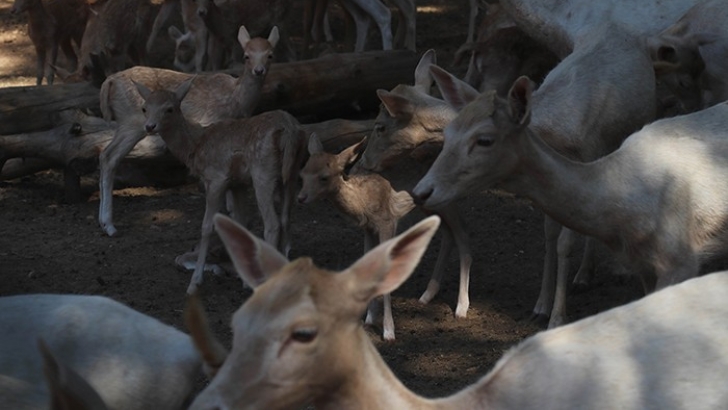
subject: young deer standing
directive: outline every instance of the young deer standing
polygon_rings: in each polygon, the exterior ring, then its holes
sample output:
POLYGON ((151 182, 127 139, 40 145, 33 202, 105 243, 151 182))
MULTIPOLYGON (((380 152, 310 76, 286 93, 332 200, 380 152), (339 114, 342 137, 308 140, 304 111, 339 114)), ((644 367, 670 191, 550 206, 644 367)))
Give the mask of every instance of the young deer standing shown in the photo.
MULTIPOLYGON (((385 178, 375 173, 347 175, 345 168, 355 162, 364 140, 335 155, 324 152, 322 144, 315 134, 310 136, 308 144, 309 159, 301 171, 302 185, 297 202, 304 204, 310 203, 322 198, 328 199, 343 214, 364 230, 364 253, 368 252, 374 245, 392 238, 396 233, 398 221, 412 210, 414 206, 411 196, 405 191, 395 192, 385 178)), ((383 298, 384 307, 383 322, 383 340, 391 341, 395 339, 395 331, 391 305, 391 295, 385 294, 383 298)), ((370 308, 367 317, 367 323, 372 323, 374 314, 370 308)))
MULTIPOLYGON (((435 50, 429 50, 423 54, 415 72, 415 86, 399 84, 392 91, 378 90, 377 94, 382 102, 382 107, 376 119, 374 129, 360 160, 356 163, 352 172, 356 173, 363 170, 381 173, 397 190, 411 190, 431 165, 442 146, 442 130, 457 114, 445 101, 428 95, 433 81, 428 68, 435 63, 435 50)), ((467 237, 456 204, 450 204, 434 211, 443 219, 443 233, 441 245, 434 271, 426 289, 420 298, 420 302, 427 303, 432 300, 439 291, 447 260, 454 241, 459 251, 460 263, 459 289, 455 317, 465 318, 469 307, 469 278, 472 259, 467 237)))
MULTIPOLYGON (((723 249, 728 241, 728 190, 719 182, 728 178, 728 103, 689 115, 657 121, 630 136, 618 150, 594 162, 582 163, 572 161, 545 143, 529 126, 535 102, 530 81, 523 77, 514 83, 506 101, 490 93, 468 96, 469 103, 446 129, 445 147, 429 171, 412 192, 417 201, 434 206, 454 200, 473 191, 498 185, 505 190, 530 198, 549 216, 570 229, 599 239, 625 260, 642 280, 646 293, 697 276, 702 257, 723 249)), ((444 90, 461 87, 465 84, 456 80, 452 86, 444 86, 444 90)))
POLYGON ((144 100, 142 110, 146 118, 144 129, 149 133, 158 133, 164 140, 172 154, 189 168, 191 173, 199 177, 204 184, 206 193, 206 204, 196 266, 187 293, 193 293, 201 282, 210 238, 213 230, 213 215, 222 209, 227 191, 231 190, 235 217, 239 218, 248 217, 245 207, 247 185, 253 185, 258 206, 264 225, 264 238, 276 248, 288 251, 290 245, 289 228, 291 207, 294 195, 296 175, 302 164, 305 153, 305 133, 296 119, 284 111, 271 111, 250 118, 217 122, 207 127, 188 121, 181 110, 181 102, 191 88, 193 78, 177 86, 176 91, 158 90, 153 92, 143 85, 135 82, 138 91, 144 100), (280 213, 275 206, 278 198, 282 203, 280 213))
POLYGON ((225 216, 217 216, 216 226, 242 279, 254 288, 253 294, 232 317, 233 347, 229 356, 214 341, 194 297, 188 307, 188 325, 196 345, 218 370, 212 381, 191 405, 190 410, 235 409, 296 409, 311 405, 319 409, 476 409, 491 410, 588 409, 598 410, 619 409, 707 410, 728 407, 725 383, 728 373, 728 328, 724 323, 728 310, 724 295, 728 292, 728 272, 716 273, 666 289, 641 300, 567 326, 537 334, 507 352, 490 373, 471 386, 451 396, 437 399, 423 398, 408 390, 392 373, 361 326, 360 317, 370 299, 398 288, 414 270, 438 225, 437 217, 428 218, 395 238, 377 246, 341 273, 319 269, 306 257, 292 262, 225 216))
MULTIPOLYGON (((113 140, 99 155, 100 168, 100 199, 99 222, 103 230, 111 237, 117 232, 112 220, 113 182, 116 169, 121 161, 146 134, 144 127, 145 118, 141 110, 143 101, 132 81, 142 84, 149 88, 173 88, 194 76, 169 70, 141 67, 135 67, 108 77, 102 86, 100 93, 100 106, 105 119, 109 121, 116 120, 118 124, 113 140)), ((243 74, 239 79, 223 73, 195 76, 190 92, 182 105, 183 115, 190 120, 205 126, 226 118, 242 118, 251 116, 260 99, 264 81, 271 63, 273 50, 278 40, 278 30, 274 27, 267 39, 257 38, 251 39, 245 27, 240 27, 238 39, 246 55, 246 62, 243 74)))

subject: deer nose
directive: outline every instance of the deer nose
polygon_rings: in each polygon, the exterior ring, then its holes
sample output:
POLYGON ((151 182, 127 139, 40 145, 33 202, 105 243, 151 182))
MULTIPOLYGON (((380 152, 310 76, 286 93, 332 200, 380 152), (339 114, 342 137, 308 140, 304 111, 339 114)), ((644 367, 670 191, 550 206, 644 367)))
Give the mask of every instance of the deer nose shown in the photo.
POLYGON ((205 17, 207 13, 207 10, 205 9, 199 9, 198 8, 197 13, 200 17, 205 17))
POLYGON ((145 128, 148 133, 154 132, 156 128, 156 124, 152 123, 147 123, 146 125, 145 123, 145 128))
POLYGON ((435 190, 431 187, 420 192, 412 191, 411 195, 415 204, 421 206, 430 198, 434 191, 435 190))
POLYGON ((305 203, 307 199, 307 195, 304 194, 300 194, 297 198, 298 202, 301 204, 305 204, 305 203))
POLYGON ((254 68, 253 73, 257 76, 261 76, 265 74, 265 67, 264 67, 259 66, 254 68))

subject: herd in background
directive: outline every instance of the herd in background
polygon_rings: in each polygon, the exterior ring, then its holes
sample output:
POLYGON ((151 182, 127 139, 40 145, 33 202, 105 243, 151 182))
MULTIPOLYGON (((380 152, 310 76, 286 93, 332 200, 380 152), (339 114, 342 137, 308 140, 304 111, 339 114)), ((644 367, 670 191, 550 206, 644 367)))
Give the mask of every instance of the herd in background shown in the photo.
MULTIPOLYGON (((192 294, 186 317, 192 337, 101 297, 31 295, 0 298, 1 322, 13 337, 0 338, 0 351, 16 350, 16 357, 0 357, 0 398, 19 400, 18 408, 76 408, 63 403, 80 403, 81 408, 182 408, 190 403, 194 379, 204 374, 212 381, 191 403, 193 409, 264 408, 287 409, 313 404, 316 408, 663 409, 711 409, 727 407, 728 337, 726 330, 728 271, 695 278, 705 257, 726 252, 728 215, 728 190, 719 184, 728 177, 728 37, 726 0, 664 0, 660 2, 531 0, 471 1, 472 12, 486 11, 477 31, 472 18, 469 39, 458 54, 471 58, 464 81, 437 66, 434 50, 423 53, 412 84, 376 91, 382 105, 369 137, 337 154, 324 152, 321 142, 286 112, 274 111, 252 116, 273 55, 295 56, 285 24, 285 2, 166 0, 156 17, 116 23, 144 26, 138 39, 133 27, 122 27, 124 46, 112 33, 100 42, 106 67, 144 63, 164 22, 179 5, 186 27, 168 30, 177 45, 175 67, 192 71, 224 67, 227 61, 244 61, 240 78, 221 73, 196 75, 141 66, 110 74, 100 89, 103 118, 117 123, 113 140, 100 155, 100 225, 108 236, 117 234, 112 220, 113 176, 119 161, 147 134, 158 133, 171 151, 205 184, 206 204, 199 247, 175 262, 194 271, 187 293, 192 294), (361 317, 375 299, 384 297, 384 339, 396 338, 389 294, 409 278, 441 222, 445 229, 435 270, 421 301, 426 303, 436 296, 453 240, 460 253, 460 285, 455 316, 466 317, 469 305, 468 284, 473 258, 457 207, 458 199, 495 187, 530 198, 546 214, 543 280, 533 314, 549 317, 549 328, 509 351, 487 376, 461 392, 444 399, 424 399, 407 390, 387 367, 361 325, 361 317), (337 274, 315 267, 308 257, 290 262, 290 209, 295 197, 301 205, 326 197, 365 232, 364 256, 337 274), (585 251, 574 282, 588 285, 595 270, 594 239, 604 243, 643 282, 646 298, 568 325, 566 303, 575 241, 585 234, 585 251), (230 354, 211 336, 195 292, 201 284, 213 224, 243 281, 255 291, 232 318, 233 344, 230 354), (243 190, 252 185, 264 225, 264 241, 244 228, 252 212, 243 190), (396 237, 397 222, 416 206, 435 214, 396 237), (256 19, 238 19, 232 8, 245 4, 256 19), (299 170, 303 187, 295 193, 299 170), (217 214, 226 206, 232 218, 217 214)), ((414 50, 414 3, 398 1, 401 34, 391 35, 391 11, 376 11, 383 3, 348 0, 340 2, 355 22, 357 51, 371 19, 381 28, 383 49, 399 44, 414 50)), ((29 31, 40 56, 50 48, 46 63, 39 58, 39 76, 51 83, 58 46, 73 63, 73 41, 83 50, 89 32, 54 36, 54 44, 42 43, 32 16, 53 14, 42 2, 16 0, 15 11, 29 11, 29 31)), ((327 1, 305 2, 305 51, 326 32, 327 1)), ((111 10, 115 0, 101 0, 87 27, 111 10)), ((92 64, 80 53, 77 74, 92 64)), ((57 23, 54 34, 68 29, 57 23)))

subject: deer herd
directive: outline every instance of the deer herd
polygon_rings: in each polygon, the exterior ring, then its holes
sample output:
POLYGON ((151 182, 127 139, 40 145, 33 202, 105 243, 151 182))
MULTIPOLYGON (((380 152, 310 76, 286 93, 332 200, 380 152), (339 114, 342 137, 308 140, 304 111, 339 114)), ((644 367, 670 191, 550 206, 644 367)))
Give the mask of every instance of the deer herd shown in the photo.
MULTIPOLYGON (((55 72, 68 81, 104 71, 99 103, 104 119, 115 125, 114 139, 99 155, 99 223, 106 236, 117 235, 112 215, 114 173, 122 160, 145 136, 155 134, 204 186, 205 208, 198 248, 175 259, 178 265, 192 271, 185 314, 189 335, 103 296, 23 295, 0 297, 0 404, 12 409, 296 409, 308 406, 324 409, 728 409, 728 271, 699 276, 702 263, 728 246, 728 95, 728 4, 723 0, 565 0, 472 0, 468 42, 456 53, 459 60, 469 55, 469 71, 462 80, 438 65, 434 49, 423 52, 411 83, 375 91, 382 105, 369 136, 340 152, 325 152, 323 141, 287 112, 276 110, 254 115, 271 62, 296 59, 289 23, 290 0, 166 0, 154 7, 149 0, 100 0, 91 5, 82 0, 14 0, 13 13, 27 12, 29 33, 37 52, 37 84, 52 84, 55 72), (438 295, 453 243, 458 250, 460 276, 455 317, 468 317, 470 270, 479 257, 470 247, 458 200, 485 195, 493 187, 530 199, 544 214, 545 253, 541 289, 532 313, 549 318, 548 328, 507 351, 488 374, 455 395, 436 399, 420 397, 406 388, 383 360, 361 322, 373 323, 377 303, 383 303, 383 340, 396 340, 391 294, 411 276, 440 225, 444 232, 434 271, 420 301, 426 304, 438 295), (318 268, 308 256, 289 261, 293 242, 291 209, 324 199, 364 232, 364 255, 340 272, 318 268), (644 285, 643 299, 569 324, 566 301, 573 270, 576 284, 589 284, 595 271, 595 242, 601 242, 644 285), (220 269, 206 262, 212 233, 219 235, 241 280, 254 291, 231 318, 233 339, 229 352, 210 331, 198 291, 205 271, 220 269), (181 13, 184 29, 169 26, 168 33, 175 45, 174 67, 184 72, 146 66, 160 32, 174 12, 181 13), (416 208, 431 215, 398 235, 398 221, 416 208), (257 207, 263 222, 262 240, 246 228, 257 207), (586 240, 580 266, 574 270, 569 263, 581 235, 586 240), (203 73, 240 62, 243 74, 203 73), (59 46, 70 64, 66 71, 55 64, 59 46), (195 383, 204 378, 208 383, 200 392, 195 383), (485 13, 478 28, 475 15, 485 13)), ((364 50, 370 19, 378 25, 382 48, 415 48, 415 1, 393 0, 400 18, 393 35, 392 10, 380 0, 340 0, 356 29, 355 52, 364 50)), ((329 1, 304 0, 304 56, 331 33, 329 1)))

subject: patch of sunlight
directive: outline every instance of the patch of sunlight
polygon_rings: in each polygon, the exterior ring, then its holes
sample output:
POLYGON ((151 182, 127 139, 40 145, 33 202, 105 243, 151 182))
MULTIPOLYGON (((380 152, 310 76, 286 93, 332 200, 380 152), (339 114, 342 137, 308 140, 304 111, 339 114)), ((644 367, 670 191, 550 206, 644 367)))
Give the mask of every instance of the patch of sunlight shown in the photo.
POLYGON ((146 218, 156 223, 160 223, 164 224, 168 223, 177 222, 181 220, 186 220, 187 218, 184 212, 176 209, 164 209, 160 210, 154 211, 149 212, 146 218))
POLYGON ((430 5, 428 6, 421 6, 417 7, 417 12, 419 13, 430 14, 442 14, 452 9, 453 8, 452 4, 451 6, 443 6, 445 5, 435 6, 430 5))

